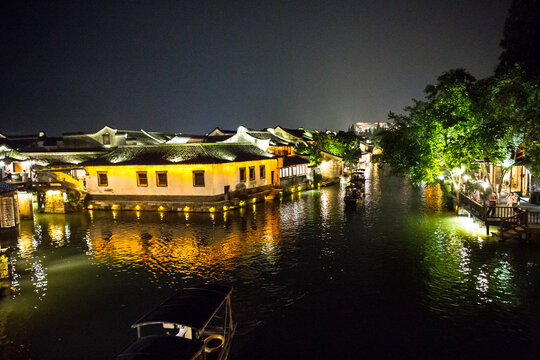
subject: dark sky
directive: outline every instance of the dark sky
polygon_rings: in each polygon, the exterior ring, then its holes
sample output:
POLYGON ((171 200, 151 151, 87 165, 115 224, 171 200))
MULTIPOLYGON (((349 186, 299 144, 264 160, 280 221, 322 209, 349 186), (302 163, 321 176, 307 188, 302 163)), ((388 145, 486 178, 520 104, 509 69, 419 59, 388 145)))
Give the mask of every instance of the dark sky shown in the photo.
POLYGON ((0 133, 31 133, 43 129, 50 135, 79 131, 95 131, 106 125, 122 129, 140 129, 205 134, 215 128, 233 129, 240 125, 256 128, 277 126, 340 130, 357 121, 368 122, 386 121, 389 110, 399 112, 415 98, 422 98, 425 86, 449 69, 463 67, 479 78, 490 76, 498 60, 504 22, 510 1, 485 0, 317 1, 236 1, 108 0, 35 1, 15 0, 8 6, 2 5, 0 21, 1 94, 0 133))

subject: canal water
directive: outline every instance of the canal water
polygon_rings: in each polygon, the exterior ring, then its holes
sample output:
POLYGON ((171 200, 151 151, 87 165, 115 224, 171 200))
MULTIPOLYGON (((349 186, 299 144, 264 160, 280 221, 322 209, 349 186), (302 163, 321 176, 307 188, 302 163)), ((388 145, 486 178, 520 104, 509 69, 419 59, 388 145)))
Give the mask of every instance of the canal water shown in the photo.
POLYGON ((253 205, 223 214, 152 213, 97 211, 66 215, 37 214, 33 221, 22 221, 20 234, 12 240, 14 276, 11 291, 0 299, 0 359, 110 359, 137 337, 130 324, 139 317, 184 286, 215 282, 233 285, 233 314, 239 325, 231 350, 231 359, 414 358, 418 359, 493 358, 540 358, 540 243, 522 244, 515 242, 499 243, 483 235, 485 231, 468 217, 458 217, 443 206, 441 194, 437 189, 414 188, 402 179, 386 175, 376 168, 368 171, 365 203, 354 209, 346 208, 343 201, 343 185, 288 195, 277 201, 253 205))

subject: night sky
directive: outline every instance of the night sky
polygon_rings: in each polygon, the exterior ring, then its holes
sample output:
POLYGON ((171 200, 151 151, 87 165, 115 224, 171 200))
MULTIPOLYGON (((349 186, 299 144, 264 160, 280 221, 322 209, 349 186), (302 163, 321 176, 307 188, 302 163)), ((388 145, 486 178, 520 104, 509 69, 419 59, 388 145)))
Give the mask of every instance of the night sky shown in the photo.
POLYGON ((339 130, 346 129, 354 122, 385 122, 389 111, 399 112, 415 98, 422 98, 425 86, 449 69, 462 67, 478 78, 490 76, 498 60, 504 23, 511 1, 476 0, 374 1, 238 1, 109 0, 35 1, 15 0, 0 12, 1 80, 0 133, 33 133, 43 129, 50 135, 80 131, 94 132, 106 125, 121 129, 138 129, 190 133, 207 133, 217 126, 223 129, 236 129, 240 124, 256 129, 276 126, 339 130))

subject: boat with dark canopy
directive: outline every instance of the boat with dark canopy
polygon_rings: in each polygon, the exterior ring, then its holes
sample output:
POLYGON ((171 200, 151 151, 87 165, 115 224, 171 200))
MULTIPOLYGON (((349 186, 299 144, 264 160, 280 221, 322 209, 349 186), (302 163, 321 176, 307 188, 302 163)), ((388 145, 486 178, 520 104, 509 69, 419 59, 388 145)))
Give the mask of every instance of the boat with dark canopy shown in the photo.
POLYGON ((138 339, 117 356, 117 360, 152 360, 157 359, 166 360, 170 359, 187 360, 225 360, 228 356, 232 339, 237 328, 232 318, 231 299, 232 288, 220 285, 202 285, 194 287, 185 288, 149 312, 133 324, 131 328, 136 328, 138 339))
POLYGON ((364 187, 362 183, 362 185, 356 184, 352 184, 347 186, 346 185, 344 199, 346 205, 355 205, 359 202, 363 201, 365 196, 364 191, 364 187))

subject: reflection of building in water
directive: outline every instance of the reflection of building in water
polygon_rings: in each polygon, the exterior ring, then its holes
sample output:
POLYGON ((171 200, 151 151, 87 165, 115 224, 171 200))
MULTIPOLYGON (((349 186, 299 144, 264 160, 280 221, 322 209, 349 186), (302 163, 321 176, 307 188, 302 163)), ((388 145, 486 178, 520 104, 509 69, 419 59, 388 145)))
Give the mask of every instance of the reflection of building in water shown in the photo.
POLYGON ((211 214, 193 214, 186 219, 173 213, 165 213, 165 220, 169 226, 164 229, 162 223, 156 219, 150 222, 147 220, 151 213, 144 214, 138 220, 133 213, 131 217, 124 216, 116 221, 113 226, 109 223, 97 221, 89 227, 87 238, 90 253, 96 259, 97 263, 112 269, 142 268, 155 275, 159 273, 169 273, 174 276, 187 277, 200 276, 206 279, 218 280, 228 277, 244 256, 261 256, 271 259, 275 258, 277 251, 275 244, 281 240, 279 221, 279 212, 256 210, 258 217, 252 216, 243 217, 238 213, 228 214, 229 219, 211 214), (195 225, 189 227, 191 221, 195 225), (213 221, 209 215, 214 215, 213 221), (236 217, 232 221, 229 217, 236 217))
POLYGON ((432 186, 427 186, 424 188, 425 204, 426 209, 430 211, 440 211, 442 204, 442 191, 439 184, 432 186))

